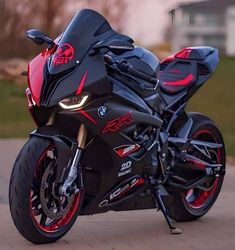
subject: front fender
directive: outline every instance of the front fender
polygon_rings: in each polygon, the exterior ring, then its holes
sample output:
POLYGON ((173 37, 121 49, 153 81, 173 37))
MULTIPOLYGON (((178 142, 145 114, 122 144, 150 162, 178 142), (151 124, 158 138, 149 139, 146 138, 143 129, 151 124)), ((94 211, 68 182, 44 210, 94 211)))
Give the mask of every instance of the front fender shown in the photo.
POLYGON ((56 183, 63 183, 65 177, 66 177, 69 170, 70 162, 74 157, 76 150, 78 146, 77 142, 68 137, 64 135, 60 129, 55 126, 51 125, 47 126, 41 127, 33 131, 30 135, 30 137, 37 137, 44 138, 51 141, 51 143, 55 146, 56 152, 57 172, 56 179, 56 183))

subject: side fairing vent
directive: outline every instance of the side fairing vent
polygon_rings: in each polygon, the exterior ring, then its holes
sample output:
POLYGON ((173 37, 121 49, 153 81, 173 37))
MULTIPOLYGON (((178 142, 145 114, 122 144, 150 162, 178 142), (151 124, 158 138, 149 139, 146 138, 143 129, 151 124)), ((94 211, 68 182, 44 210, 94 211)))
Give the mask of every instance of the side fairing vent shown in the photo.
POLYGON ((198 63, 198 71, 199 75, 209 75, 210 74, 210 70, 208 68, 205 64, 198 63))
POLYGON ((169 60, 168 62, 164 62, 161 64, 160 65, 160 69, 161 71, 166 69, 170 62, 169 60))

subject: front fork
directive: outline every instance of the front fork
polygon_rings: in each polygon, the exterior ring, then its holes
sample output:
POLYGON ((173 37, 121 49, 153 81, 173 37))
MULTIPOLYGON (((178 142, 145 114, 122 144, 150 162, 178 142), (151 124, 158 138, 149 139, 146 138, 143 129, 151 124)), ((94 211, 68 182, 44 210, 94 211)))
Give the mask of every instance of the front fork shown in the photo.
POLYGON ((63 184, 60 185, 59 190, 59 194, 61 195, 68 196, 74 193, 76 193, 80 191, 80 189, 83 189, 83 185, 82 170, 80 164, 82 153, 85 147, 87 135, 87 130, 83 123, 82 125, 81 123, 78 133, 77 138, 77 147, 73 158, 70 159, 67 167, 69 170, 67 176, 64 181, 63 184), (76 182, 74 181, 79 180, 76 182))

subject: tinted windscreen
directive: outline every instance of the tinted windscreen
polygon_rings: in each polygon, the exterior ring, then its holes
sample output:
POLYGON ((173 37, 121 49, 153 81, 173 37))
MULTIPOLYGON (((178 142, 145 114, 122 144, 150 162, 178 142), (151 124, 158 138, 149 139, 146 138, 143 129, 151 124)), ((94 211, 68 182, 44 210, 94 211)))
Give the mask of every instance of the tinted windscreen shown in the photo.
POLYGON ((74 17, 65 31, 60 41, 59 40, 59 45, 55 53, 50 60, 49 73, 52 74, 57 74, 67 70, 80 64, 87 53, 91 47, 93 45, 99 41, 106 39, 117 34, 112 29, 109 24, 105 19, 105 18, 98 13, 92 10, 85 9, 81 11, 76 15, 74 17))

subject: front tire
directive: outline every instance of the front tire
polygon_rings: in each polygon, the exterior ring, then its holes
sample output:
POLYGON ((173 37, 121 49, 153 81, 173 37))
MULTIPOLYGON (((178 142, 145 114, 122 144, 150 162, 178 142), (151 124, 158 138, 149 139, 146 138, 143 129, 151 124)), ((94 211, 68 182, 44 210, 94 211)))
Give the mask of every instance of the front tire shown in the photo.
MULTIPOLYGON (((200 218, 208 212, 215 202, 220 192, 223 183, 224 175, 220 175, 219 177, 212 178, 208 184, 208 191, 204 191, 197 189, 183 191, 179 189, 173 189, 171 193, 172 195, 172 199, 168 207, 169 209, 169 214, 171 218, 177 221, 191 221, 200 218)), ((225 149, 223 139, 218 129, 214 123, 210 119, 203 115, 195 113, 189 113, 189 115, 193 120, 193 126, 189 135, 189 138, 197 140, 207 141, 221 144, 224 146, 216 150, 210 152, 211 156, 216 163, 221 163, 225 171, 225 149)))
POLYGON ((56 161, 53 155, 55 148, 51 141, 36 137, 32 137, 23 147, 16 160, 12 171, 9 188, 9 202, 11 215, 17 229, 26 239, 36 244, 53 243, 65 235, 73 225, 78 215, 82 200, 80 192, 69 199, 65 197, 55 198, 56 197, 53 193, 53 181, 55 177, 56 165, 56 161))

